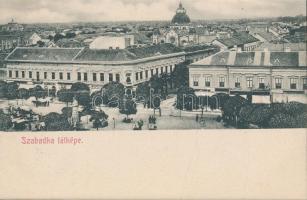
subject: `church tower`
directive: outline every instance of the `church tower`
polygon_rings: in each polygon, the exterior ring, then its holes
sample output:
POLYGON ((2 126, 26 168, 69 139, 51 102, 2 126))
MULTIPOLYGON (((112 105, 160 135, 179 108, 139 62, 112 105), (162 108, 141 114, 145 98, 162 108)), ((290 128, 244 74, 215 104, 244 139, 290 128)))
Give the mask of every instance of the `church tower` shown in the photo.
POLYGON ((179 3, 179 7, 177 8, 175 16, 172 18, 171 25, 172 28, 184 29, 188 29, 190 26, 191 21, 189 15, 188 17, 187 12, 183 5, 181 1, 179 3))

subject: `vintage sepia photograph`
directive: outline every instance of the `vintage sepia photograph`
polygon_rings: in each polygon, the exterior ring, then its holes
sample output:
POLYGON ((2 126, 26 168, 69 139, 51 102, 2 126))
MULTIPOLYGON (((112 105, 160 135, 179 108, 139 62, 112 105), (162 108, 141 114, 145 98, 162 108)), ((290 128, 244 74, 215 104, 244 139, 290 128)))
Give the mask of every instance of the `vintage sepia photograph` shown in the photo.
POLYGON ((115 0, 72 0, 64 3, 60 0, 1 0, 0 31, 0 131, 89 131, 140 130, 247 129, 296 128, 307 128, 307 114, 306 99, 307 83, 306 50, 307 32, 305 0, 278 0, 264 1, 242 0, 238 1, 224 0, 215 1, 211 0, 115 0))
POLYGON ((306 0, 0 0, 0 199, 134 199, 267 200, 307 200, 307 33, 306 0))

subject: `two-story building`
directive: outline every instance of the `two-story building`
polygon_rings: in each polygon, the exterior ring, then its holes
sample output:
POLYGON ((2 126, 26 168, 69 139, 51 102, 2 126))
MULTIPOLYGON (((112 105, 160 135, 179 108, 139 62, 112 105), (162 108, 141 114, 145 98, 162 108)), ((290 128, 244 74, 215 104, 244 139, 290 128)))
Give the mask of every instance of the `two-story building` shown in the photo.
POLYGON ((307 104, 306 94, 307 92, 307 70, 306 51, 288 52, 241 52, 231 51, 229 52, 222 52, 206 58, 189 66, 189 81, 190 87, 200 91, 210 91, 214 93, 218 93, 221 92, 233 95, 237 94, 242 95, 259 95, 270 97, 270 102, 278 102, 299 101, 307 104))
POLYGON ((16 81, 21 83, 28 84, 35 82, 42 83, 51 87, 54 86, 57 88, 68 87, 76 82, 83 82, 87 84, 93 89, 101 88, 105 84, 115 81, 120 82, 126 86, 132 87, 149 80, 152 76, 164 73, 170 73, 175 69, 176 65, 185 61, 185 52, 171 44, 162 44, 158 45, 149 45, 144 47, 121 49, 102 49, 98 50, 86 48, 17 48, 6 57, 7 73, 7 81, 16 81))

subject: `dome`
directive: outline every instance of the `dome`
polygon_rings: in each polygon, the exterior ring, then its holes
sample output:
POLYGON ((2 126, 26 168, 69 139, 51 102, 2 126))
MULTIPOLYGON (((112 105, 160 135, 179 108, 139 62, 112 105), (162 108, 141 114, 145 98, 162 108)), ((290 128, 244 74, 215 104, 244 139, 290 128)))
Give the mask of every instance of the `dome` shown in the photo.
POLYGON ((171 22, 173 24, 189 24, 191 21, 189 17, 186 13, 185 7, 184 9, 182 5, 180 2, 179 7, 176 12, 176 13, 171 22))

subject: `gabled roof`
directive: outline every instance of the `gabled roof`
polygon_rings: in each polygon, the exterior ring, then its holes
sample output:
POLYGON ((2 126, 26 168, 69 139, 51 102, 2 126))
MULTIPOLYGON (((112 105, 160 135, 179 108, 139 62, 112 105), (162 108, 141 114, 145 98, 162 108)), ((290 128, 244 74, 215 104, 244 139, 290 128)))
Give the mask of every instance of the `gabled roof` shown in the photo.
POLYGON ((191 67, 196 66, 241 66, 245 67, 252 66, 265 66, 288 67, 307 67, 307 62, 306 51, 288 52, 262 52, 258 51, 254 52, 243 52, 229 51, 227 52, 221 52, 206 58, 198 62, 194 63, 190 65, 191 67))

